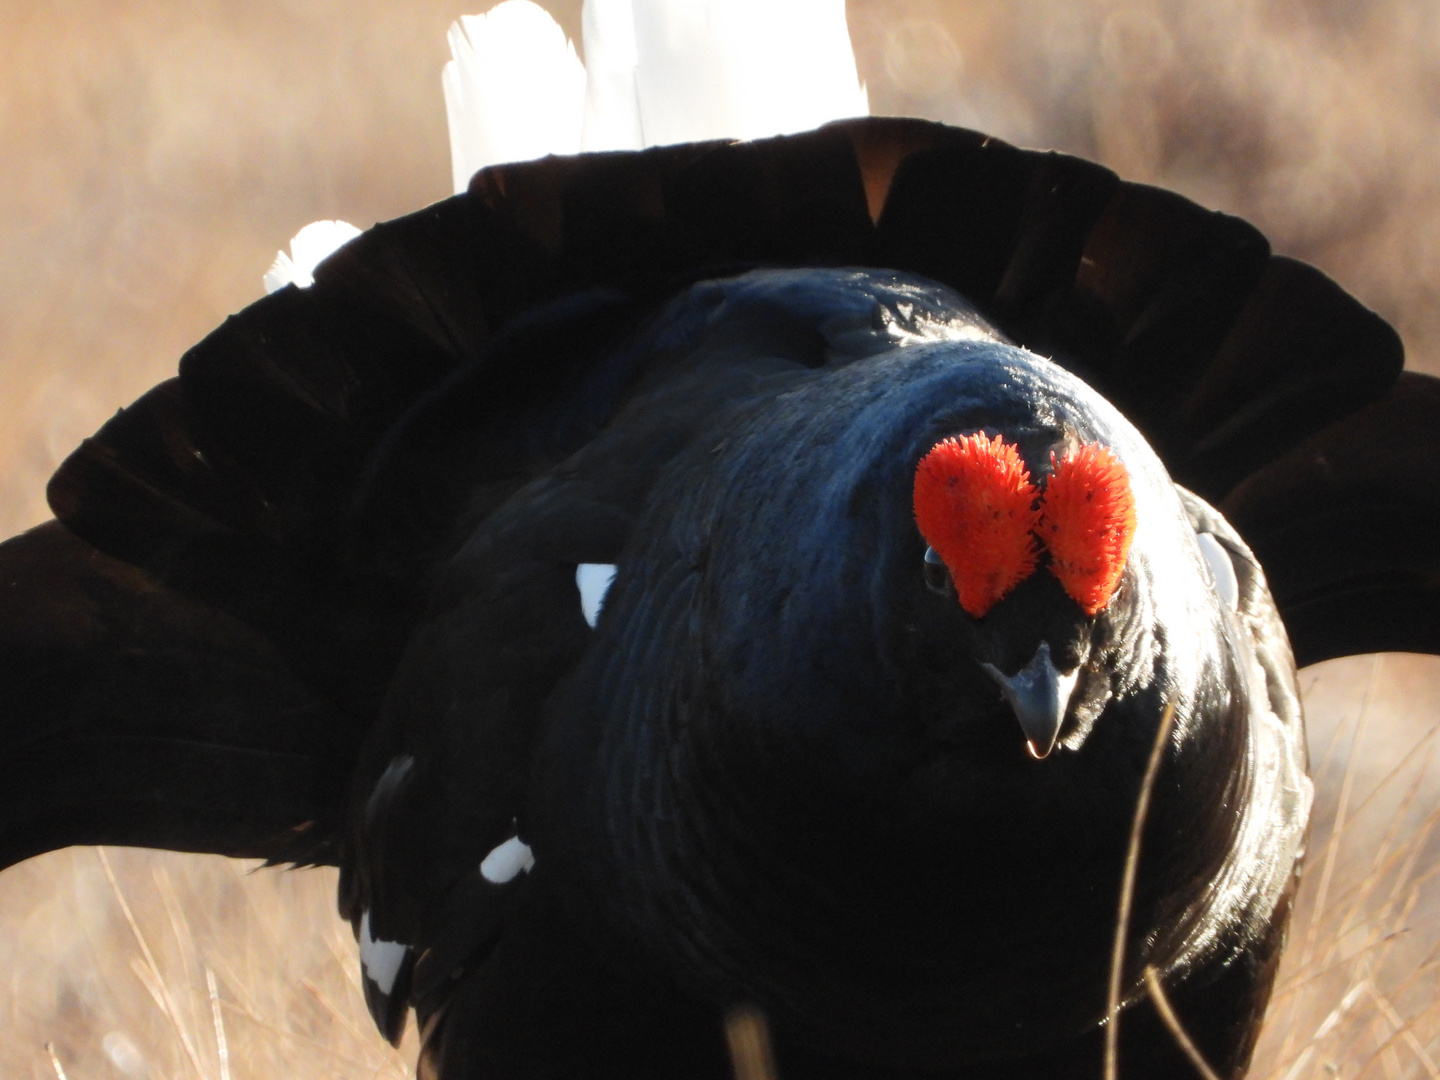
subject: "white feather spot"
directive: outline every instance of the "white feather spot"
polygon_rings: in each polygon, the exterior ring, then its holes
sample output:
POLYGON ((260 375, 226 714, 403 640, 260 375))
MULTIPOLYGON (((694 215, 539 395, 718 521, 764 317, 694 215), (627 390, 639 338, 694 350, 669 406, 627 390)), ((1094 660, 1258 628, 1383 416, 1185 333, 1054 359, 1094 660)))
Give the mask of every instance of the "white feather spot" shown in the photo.
POLYGON ((267 295, 293 283, 300 288, 308 288, 314 282, 313 273, 318 264, 346 243, 360 235, 360 230, 347 222, 336 220, 323 220, 310 223, 300 230, 290 241, 290 255, 280 250, 270 269, 262 276, 267 295))
POLYGON ((362 969, 366 977, 373 981, 382 993, 388 996, 391 992, 402 963, 408 951, 408 947, 402 943, 375 939, 370 931, 370 914, 368 908, 362 916, 360 928, 359 941, 362 969))
POLYGON ((488 881, 495 884, 506 884, 523 872, 528 872, 534 865, 534 856, 529 846, 516 836, 499 845, 490 852, 480 864, 480 874, 488 881))
POLYGON ((593 628, 597 625, 600 612, 617 571, 616 564, 581 563, 576 568, 576 583, 580 593, 582 613, 588 625, 593 628))
POLYGON ((1233 611, 1238 609, 1239 595, 1239 584, 1231 556, 1225 547, 1210 533, 1197 533, 1197 539, 1214 581, 1215 590, 1225 604, 1233 611))

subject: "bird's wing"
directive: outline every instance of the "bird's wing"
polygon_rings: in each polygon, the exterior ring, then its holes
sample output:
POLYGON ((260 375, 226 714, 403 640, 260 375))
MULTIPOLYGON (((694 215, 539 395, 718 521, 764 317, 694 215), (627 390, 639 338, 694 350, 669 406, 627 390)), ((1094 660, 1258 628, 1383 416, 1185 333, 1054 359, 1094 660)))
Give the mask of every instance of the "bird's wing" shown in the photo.
MULTIPOLYGON (((1116 401, 1155 443, 1177 477, 1213 501, 1303 439, 1388 392, 1402 363, 1395 332, 1313 269, 1275 256, 1250 226, 1066 155, 1023 151, 976 133, 913 120, 863 119, 751 144, 709 143, 500 166, 477 173, 468 193, 370 230, 318 266, 311 288, 286 288, 235 315, 183 357, 179 375, 122 411, 64 463, 50 484, 51 506, 73 534, 179 597, 237 620, 269 645, 297 683, 360 729, 373 724, 432 580, 477 518, 604 426, 604 407, 559 420, 545 407, 586 383, 595 353, 586 342, 632 328, 639 314, 686 282, 748 266, 859 265, 911 269, 960 290, 1017 342, 1068 364, 1116 401), (398 424, 446 385, 463 387, 433 425, 398 424), (565 348, 537 349, 534 340, 562 341, 576 327, 565 348)), ((282 749, 272 708, 262 704, 232 712, 224 732, 196 723, 195 755, 174 765, 218 786, 230 782, 210 744, 282 749)), ((73 842, 54 819, 13 816, 0 823, 17 851, 73 842)), ((306 722, 348 772, 360 740, 326 736, 332 713, 317 710, 306 722)), ((30 708, 6 712, 7 739, 24 743, 47 722, 30 708)), ((251 820, 236 820, 236 836, 270 828, 276 810, 256 802, 251 820)), ((10 574, 29 557, 12 545, 0 555, 0 571, 10 574)), ((164 831, 136 825, 130 842, 165 841, 164 831)), ((1281 564, 1298 553, 1279 541, 1261 554, 1281 564)), ((26 664, 19 647, 0 654, 5 669, 26 664)), ((293 814, 295 824, 323 818, 309 805, 293 814)), ((97 768, 77 757, 76 786, 97 768)), ((53 531, 30 543, 61 544, 53 531)))
POLYGON ((522 814, 530 752, 549 693, 587 646, 598 603, 581 597, 584 567, 603 571, 623 543, 628 524, 624 500, 592 498, 584 476, 528 484, 492 513, 445 566, 396 670, 386 703, 356 771, 340 890, 341 912, 353 921, 360 939, 366 1000, 381 1032, 398 1044, 412 1000, 428 1004, 495 946, 512 895, 524 889, 531 859, 522 814))

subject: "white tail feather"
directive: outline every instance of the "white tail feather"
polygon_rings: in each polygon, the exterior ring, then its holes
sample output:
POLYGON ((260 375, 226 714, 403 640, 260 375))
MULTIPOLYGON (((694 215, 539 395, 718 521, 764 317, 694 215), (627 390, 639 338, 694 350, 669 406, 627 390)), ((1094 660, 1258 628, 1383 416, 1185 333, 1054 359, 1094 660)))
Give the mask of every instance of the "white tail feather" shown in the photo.
POLYGON ((491 164, 580 151, 586 72, 561 29, 545 11, 527 0, 506 0, 484 15, 464 16, 451 26, 448 37, 454 59, 446 64, 442 79, 450 125, 453 176, 456 193, 464 191, 473 172, 491 164))
POLYGON ((636 150, 645 147, 636 86, 637 58, 632 0, 586 0, 582 13, 587 79, 582 145, 585 151, 636 150))
POLYGON ((486 165, 584 150, 615 150, 713 138, 750 139, 805 130, 835 119, 868 114, 868 96, 859 81, 845 18, 844 0, 585 0, 583 19, 587 65, 583 69, 558 25, 530 0, 507 0, 483 16, 465 16, 450 28, 453 59, 442 75, 450 127, 455 191, 464 191, 473 173, 486 165))
POLYGON ((724 137, 750 139, 805 130, 838 118, 868 114, 868 98, 858 79, 841 0, 633 0, 638 67, 637 84, 645 142, 650 145, 724 137))
POLYGON ((301 229, 290 241, 290 253, 279 251, 269 270, 262 276, 267 295, 289 284, 293 284, 300 288, 308 288, 313 282, 313 273, 316 266, 341 246, 360 234, 360 230, 347 222, 339 220, 323 220, 310 223, 301 229))

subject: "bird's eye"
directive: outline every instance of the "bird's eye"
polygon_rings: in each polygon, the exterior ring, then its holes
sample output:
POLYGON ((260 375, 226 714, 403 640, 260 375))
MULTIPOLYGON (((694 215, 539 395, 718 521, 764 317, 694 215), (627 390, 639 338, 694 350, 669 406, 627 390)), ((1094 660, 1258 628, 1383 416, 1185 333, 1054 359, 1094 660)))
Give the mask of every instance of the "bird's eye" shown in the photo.
POLYGON ((928 589, 938 595, 947 596, 951 593, 950 575, 941 558, 933 547, 927 547, 924 557, 923 570, 925 583, 928 589))

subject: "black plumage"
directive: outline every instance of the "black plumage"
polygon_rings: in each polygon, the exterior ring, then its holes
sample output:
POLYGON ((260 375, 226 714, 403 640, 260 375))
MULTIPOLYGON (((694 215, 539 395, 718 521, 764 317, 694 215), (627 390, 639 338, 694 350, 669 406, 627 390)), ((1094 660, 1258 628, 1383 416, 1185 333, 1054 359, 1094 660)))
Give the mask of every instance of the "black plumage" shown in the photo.
POLYGON ((63 843, 106 840, 342 865, 341 909, 361 933, 371 1011, 392 1038, 414 1005, 426 1034, 423 1067, 440 1077, 725 1075, 719 1019, 732 1005, 757 1005, 771 1019, 782 1076, 1095 1076, 1121 867, 1141 777, 1167 701, 1177 712, 1141 849, 1121 1029, 1121 1075, 1174 1075, 1187 1065, 1139 986, 1143 966, 1157 968, 1195 1042, 1223 1076, 1243 1073, 1273 977, 1303 836, 1308 783, 1286 626, 1305 660, 1376 647, 1434 648, 1439 628, 1429 545, 1436 399, 1429 381, 1406 376, 1392 330, 1312 269, 1272 255, 1253 228, 1083 162, 921 122, 868 120, 753 144, 706 144, 497 167, 478 174, 469 193, 367 233, 319 267, 313 288, 286 290, 238 314, 184 357, 180 371, 86 441, 51 481, 55 523, 0 548, 12 587, 0 609, 0 675, 21 786, 0 805, 0 845, 8 862, 63 843), (927 569, 909 498, 916 461, 942 437, 1003 433, 1043 480, 1052 450, 1087 441, 1110 446, 1130 472, 1140 525, 1116 599, 1088 618, 1042 566, 981 620, 965 614, 927 569), (1042 644, 1079 679, 1052 756, 1036 762, 992 676, 1022 668, 1042 644), (582 611, 576 567, 616 566, 599 618, 582 611), (1398 465, 1414 467, 1426 498, 1378 482, 1398 465), (1404 526, 1377 536, 1353 527, 1356 505, 1404 526), (1201 547, 1235 578, 1232 598, 1214 586, 1201 547), (1296 533, 1300 510, 1333 528, 1296 533))

